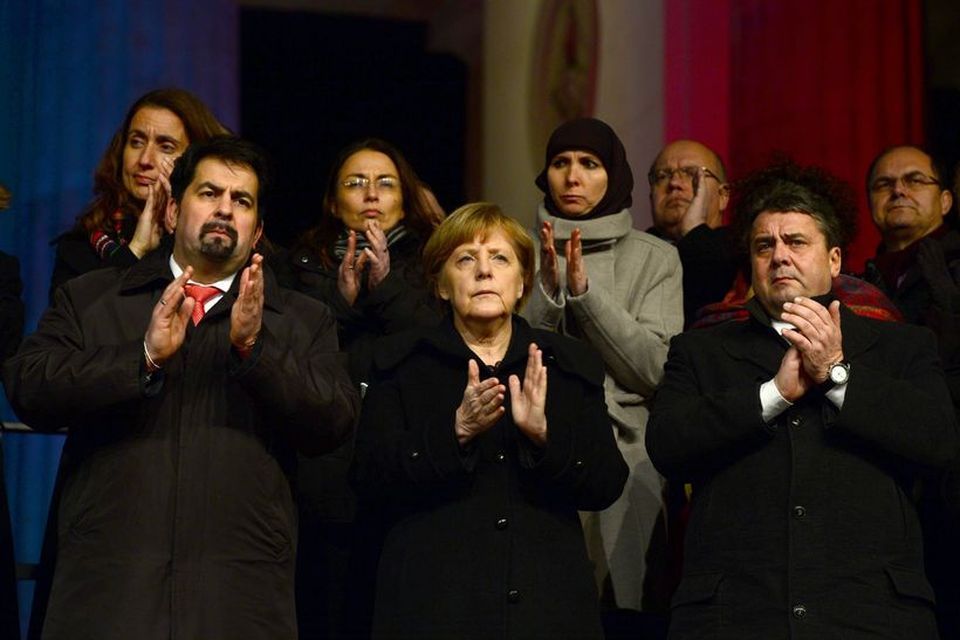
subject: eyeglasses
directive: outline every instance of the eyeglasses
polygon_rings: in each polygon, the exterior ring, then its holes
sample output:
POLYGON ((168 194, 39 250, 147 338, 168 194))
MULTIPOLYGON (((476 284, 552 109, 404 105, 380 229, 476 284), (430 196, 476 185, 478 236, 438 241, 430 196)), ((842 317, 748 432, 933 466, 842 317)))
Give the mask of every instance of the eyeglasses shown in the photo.
POLYGON ((673 179, 675 175, 679 175, 679 178, 683 181, 692 184, 696 178, 701 167, 704 172, 704 176, 722 182, 718 176, 705 167, 689 166, 685 166, 674 169, 663 168, 656 171, 651 171, 648 175, 648 180, 651 186, 657 185, 661 186, 667 183, 673 179))
POLYGON ((890 176, 882 176, 875 179, 870 185, 870 191, 877 194, 890 193, 895 189, 898 181, 902 181, 905 188, 911 191, 915 191, 927 186, 940 185, 940 181, 935 178, 919 171, 914 171, 898 177, 890 176))
MULTIPOLYGON (((343 187, 349 190, 366 190, 371 183, 370 178, 361 176, 353 176, 348 178, 341 183, 343 187)), ((398 187, 399 182, 397 178, 390 176, 383 176, 376 178, 373 182, 376 190, 392 190, 398 187)))

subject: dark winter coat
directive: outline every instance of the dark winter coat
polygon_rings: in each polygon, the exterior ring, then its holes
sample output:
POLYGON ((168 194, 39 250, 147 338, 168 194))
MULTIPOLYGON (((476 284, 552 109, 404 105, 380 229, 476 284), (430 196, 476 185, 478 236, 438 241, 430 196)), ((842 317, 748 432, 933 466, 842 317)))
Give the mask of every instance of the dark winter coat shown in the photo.
MULTIPOLYGON (((907 248, 893 254, 879 253, 877 257, 867 263, 864 277, 886 292, 910 323, 927 327, 935 333, 955 409, 960 412, 960 231, 946 223, 907 248), (878 261, 902 259, 902 276, 893 287, 880 271, 878 261)), ((960 637, 960 547, 960 459, 957 459, 943 477, 931 479, 925 483, 921 508, 928 576, 936 593, 938 621, 943 639, 960 637)))
POLYGON ((189 326, 184 344, 159 373, 144 374, 143 338, 152 310, 172 278, 167 251, 154 251, 123 274, 109 268, 75 278, 60 288, 37 329, 5 367, 6 390, 18 415, 32 427, 45 430, 69 427, 59 474, 56 565, 43 631, 44 638, 97 639, 239 638, 273 640, 296 637, 293 590, 296 517, 288 476, 293 470, 296 451, 319 453, 337 445, 349 436, 359 403, 337 351, 332 315, 321 303, 277 286, 270 270, 265 270, 265 298, 262 333, 250 357, 242 360, 229 345, 230 312, 241 277, 196 327, 189 326))
MULTIPOLYGON (((75 228, 55 238, 55 258, 49 292, 50 303, 53 304, 55 291, 67 281, 85 273, 102 268, 111 267, 125 269, 137 263, 138 259, 126 244, 118 245, 115 251, 104 257, 100 256, 90 244, 90 233, 81 228, 75 228)), ((125 220, 124 226, 128 238, 133 235, 136 224, 136 218, 125 220)))
POLYGON ((676 336, 648 428, 647 443, 653 462, 667 477, 693 483, 692 511, 686 537, 682 582, 673 599, 670 639, 793 638, 799 640, 936 638, 931 589, 924 575, 918 515, 910 495, 919 472, 945 466, 958 449, 957 427, 932 334, 923 329, 859 317, 842 308, 843 352, 852 369, 841 411, 819 390, 813 390, 766 425, 762 420, 758 386, 776 374, 788 345, 770 326, 767 316, 753 299, 750 318, 676 336))
POLYGON ((907 322, 929 328, 937 336, 939 350, 955 406, 960 410, 960 230, 945 225, 904 251, 916 251, 915 256, 895 288, 887 283, 874 261, 868 261, 864 278, 885 292, 903 314, 907 322))
POLYGON ((375 638, 602 638, 596 592, 577 511, 604 509, 620 496, 628 471, 613 438, 603 396, 603 365, 597 354, 583 343, 533 328, 516 316, 509 350, 495 372, 481 365, 481 379, 495 374, 505 385, 510 374, 524 375, 528 345, 534 341, 542 348, 548 372, 547 410, 548 444, 543 450, 533 445, 512 423, 508 396, 505 416, 492 428, 461 448, 454 433, 454 419, 466 385, 469 358, 476 358, 448 320, 437 329, 394 337, 378 343, 373 384, 367 394, 358 431, 354 477, 361 495, 381 503, 392 517, 379 568, 374 626, 375 638))

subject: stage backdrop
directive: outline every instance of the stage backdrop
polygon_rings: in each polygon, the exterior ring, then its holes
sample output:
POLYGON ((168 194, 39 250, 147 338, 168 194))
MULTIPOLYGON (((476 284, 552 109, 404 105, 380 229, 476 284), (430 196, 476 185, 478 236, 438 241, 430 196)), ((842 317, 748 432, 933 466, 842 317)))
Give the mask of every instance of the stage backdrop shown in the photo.
MULTIPOLYGON (((232 129, 238 124, 238 8, 233 0, 100 0, 94 1, 0 0, 0 181, 14 192, 11 210, 0 213, 0 249, 20 257, 27 310, 27 332, 32 331, 47 302, 53 255, 50 240, 70 226, 91 195, 93 169, 132 101, 148 90, 164 86, 178 86, 195 92, 232 129)), ((36 562, 62 437, 5 433, 3 440, 6 476, 18 562, 36 562)), ((20 588, 21 616, 26 618, 32 584, 24 581, 20 588)), ((4 405, 4 421, 15 419, 4 405)))
POLYGON ((859 232, 845 266, 859 273, 865 259, 873 255, 879 241, 867 208, 864 175, 873 157, 886 146, 904 143, 923 145, 923 80, 922 3, 911 0, 794 0, 771 2, 764 0, 672 0, 665 3, 665 139, 689 137, 707 142, 722 154, 734 178, 764 163, 773 151, 783 151, 801 163, 819 164, 849 182, 856 190, 860 207, 859 232))

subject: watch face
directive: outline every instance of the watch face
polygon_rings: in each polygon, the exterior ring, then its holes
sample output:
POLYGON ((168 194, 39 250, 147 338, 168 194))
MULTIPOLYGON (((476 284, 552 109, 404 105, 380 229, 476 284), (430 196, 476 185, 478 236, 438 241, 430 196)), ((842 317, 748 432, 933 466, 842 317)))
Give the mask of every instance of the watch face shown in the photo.
POLYGON ((834 365, 830 368, 829 375, 830 380, 836 385, 843 384, 847 382, 849 374, 849 365, 839 363, 834 365))

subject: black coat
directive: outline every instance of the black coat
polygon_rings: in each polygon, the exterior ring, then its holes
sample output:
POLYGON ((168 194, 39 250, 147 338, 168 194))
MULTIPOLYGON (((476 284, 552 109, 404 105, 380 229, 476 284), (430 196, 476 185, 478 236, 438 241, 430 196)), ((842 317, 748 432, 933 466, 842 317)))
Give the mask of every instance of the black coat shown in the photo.
POLYGON ((759 385, 773 377, 787 348, 755 301, 748 304, 752 317, 675 337, 647 432, 647 445, 653 462, 667 477, 694 483, 692 511, 686 536, 683 577, 672 603, 671 639, 711 638, 926 639, 936 638, 931 590, 924 576, 918 516, 909 496, 919 472, 945 466, 958 449, 957 427, 932 335, 924 329, 862 318, 842 309, 843 350, 852 370, 841 411, 819 391, 813 390, 767 425, 760 416, 759 385))
MULTIPOLYGON (((49 292, 50 303, 54 303, 54 294, 59 287, 69 280, 85 273, 102 268, 111 267, 125 269, 137 263, 138 259, 126 244, 118 246, 110 256, 102 257, 91 246, 89 238, 90 234, 80 226, 58 236, 54 241, 55 247, 55 258, 49 292)), ((124 221, 124 229, 127 237, 131 237, 135 229, 137 219, 133 218, 124 221)))
POLYGON ((373 343, 376 339, 418 327, 436 326, 442 317, 442 308, 428 287, 421 266, 422 243, 417 235, 410 232, 390 247, 390 273, 374 291, 368 291, 365 278, 359 297, 351 307, 342 296, 337 286, 338 265, 328 269, 313 252, 301 249, 293 253, 291 261, 294 281, 288 285, 327 304, 333 311, 337 320, 341 348, 349 352, 351 374, 356 382, 366 382, 373 355, 373 343))
MULTIPOLYGON (((301 634, 313 637, 362 637, 368 630, 372 613, 373 585, 380 545, 377 513, 362 508, 346 478, 353 456, 353 444, 351 440, 331 453, 311 458, 301 457, 298 467, 298 498, 301 538, 298 560, 297 581, 298 612, 301 634)), ((420 266, 422 243, 417 235, 409 232, 390 246, 390 272, 378 287, 370 292, 365 281, 354 305, 350 306, 338 291, 338 264, 328 268, 313 251, 300 247, 287 259, 284 279, 288 286, 327 304, 335 314, 341 349, 349 355, 349 371, 355 384, 368 382, 376 339, 417 327, 435 326, 441 318, 440 308, 427 286, 420 266)))
POLYGON ((143 338, 153 307, 172 278, 166 251, 154 251, 123 274, 109 268, 75 278, 56 291, 54 304, 4 369, 7 394, 19 416, 32 427, 47 430, 69 427, 59 472, 56 565, 43 631, 44 638, 261 638, 271 640, 296 637, 293 590, 296 517, 288 476, 293 470, 295 450, 317 453, 335 447, 349 435, 359 403, 337 351, 332 315, 318 302, 277 286, 270 270, 265 270, 265 300, 262 332, 252 354, 244 361, 229 344, 230 312, 241 277, 196 327, 190 326, 183 345, 160 373, 144 373, 143 338))
MULTIPOLYGON (((5 484, 3 474, 3 462, 2 441, 0 441, 0 637, 12 640, 20 637, 19 626, 13 538, 5 484)), ((15 257, 0 251, 0 364, 16 351, 21 341, 24 321, 24 306, 21 299, 22 283, 20 277, 19 260, 15 257)))
MULTIPOLYGON (((597 354, 581 342, 532 328, 515 316, 510 347, 495 373, 505 385, 509 374, 523 375, 530 341, 542 348, 548 370, 547 413, 549 434, 546 449, 535 448, 511 422, 508 396, 506 414, 495 426, 461 449, 454 434, 454 417, 466 384, 468 359, 475 357, 448 320, 438 329, 394 337, 377 344, 374 382, 367 393, 358 430, 354 476, 361 495, 381 503, 392 517, 379 568, 374 626, 375 638, 602 638, 596 592, 577 511, 603 509, 619 498, 628 470, 614 442, 603 396, 603 365, 597 354)), ((481 379, 493 375, 489 367, 481 366, 481 379)))
MULTIPOLYGON (((697 318, 697 312, 706 305, 721 302, 734 285, 737 273, 736 253, 733 244, 733 240, 729 226, 712 228, 705 224, 701 224, 691 230, 675 243, 683 270, 682 280, 684 309, 684 326, 689 327, 697 318)), ((656 228, 651 227, 648 232, 668 241, 656 228)))
MULTIPOLYGON (((899 254, 909 258, 896 287, 891 287, 873 260, 867 263, 864 277, 883 290, 899 308, 908 322, 927 327, 935 333, 955 409, 960 412, 960 231, 945 224, 899 254)), ((925 535, 925 552, 927 559, 927 573, 935 590, 941 635, 945 638, 960 638, 960 544, 960 458, 944 476, 925 482, 921 512, 925 535)))
POLYGON ((873 261, 868 261, 864 278, 882 290, 893 301, 909 323, 927 327, 937 336, 938 346, 955 406, 960 410, 960 229, 944 226, 917 242, 918 255, 913 259, 895 288, 890 287, 873 261))

